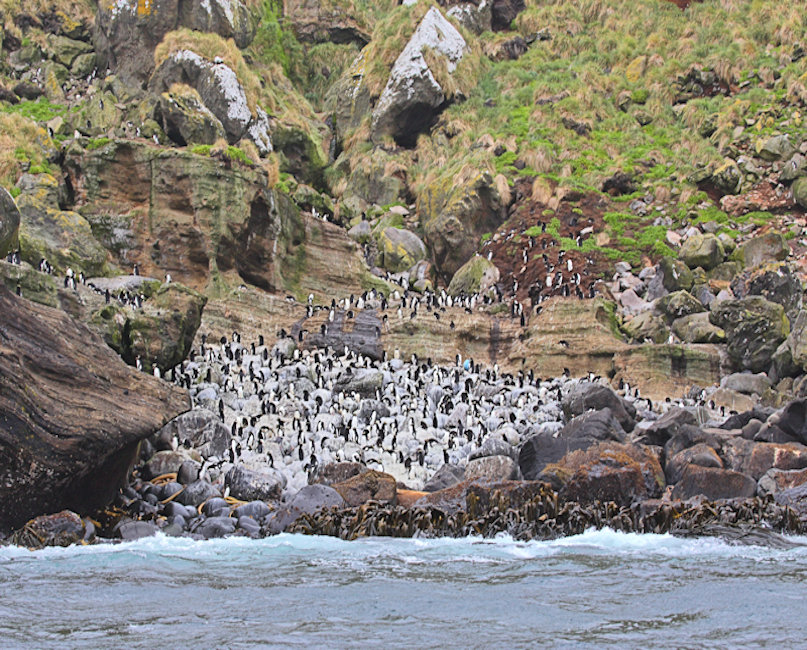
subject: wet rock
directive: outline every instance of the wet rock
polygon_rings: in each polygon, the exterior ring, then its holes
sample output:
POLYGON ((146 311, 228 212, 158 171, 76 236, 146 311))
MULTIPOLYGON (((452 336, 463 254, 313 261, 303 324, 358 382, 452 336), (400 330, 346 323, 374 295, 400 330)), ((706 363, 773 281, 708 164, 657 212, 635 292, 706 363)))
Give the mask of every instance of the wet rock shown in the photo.
POLYGON ((392 67, 387 83, 373 111, 372 124, 373 139, 377 139, 389 134, 402 146, 414 146, 417 135, 430 127, 449 97, 437 81, 422 52, 428 47, 432 56, 441 57, 445 62, 447 73, 452 74, 468 46, 461 35, 436 7, 432 7, 423 18, 392 67))
POLYGON ((771 357, 789 333, 789 324, 782 307, 757 296, 736 300, 725 300, 713 306, 710 316, 710 323, 723 329, 726 333, 728 344, 727 348, 729 355, 738 367, 756 372, 767 370, 770 365, 771 357))
POLYGON ((621 398, 609 387, 599 383, 591 382, 580 382, 571 389, 562 399, 562 408, 566 417, 571 418, 582 414, 590 410, 598 411, 604 409, 610 409, 611 414, 618 420, 624 431, 631 431, 635 424, 636 411, 634 406, 629 402, 621 398))
POLYGON ((160 530, 158 526, 153 522, 145 521, 123 520, 114 528, 114 535, 123 541, 131 541, 156 535, 160 530))
POLYGON ((237 528, 244 531, 249 536, 255 539, 260 538, 261 529, 260 525, 255 520, 250 517, 240 517, 237 521, 237 528))
POLYGON ((238 463, 226 475, 225 482, 230 488, 230 494, 235 498, 246 501, 260 500, 266 501, 279 499, 286 484, 286 480, 283 474, 276 470, 267 468, 260 471, 250 469, 238 463))
POLYGON ((233 514, 239 521, 243 518, 247 517, 257 521, 268 515, 272 511, 265 502, 257 500, 247 503, 238 507, 233 510, 233 514))
POLYGON ((680 481, 687 466, 694 465, 701 467, 724 468, 723 463, 715 450, 711 447, 703 443, 698 443, 693 446, 679 452, 667 461, 665 465, 665 474, 667 483, 674 484, 680 481))
POLYGON ((222 538, 234 533, 238 522, 235 518, 220 516, 209 517, 201 521, 192 531, 206 539, 222 538))
POLYGON ((702 495, 711 500, 742 498, 750 498, 756 494, 756 481, 749 476, 730 470, 692 465, 688 465, 685 469, 681 479, 675 486, 672 493, 672 498, 684 500, 702 495))
POLYGON ((510 456, 502 455, 494 455, 492 456, 486 456, 470 460, 465 470, 464 479, 468 480, 479 479, 483 479, 492 481, 513 480, 518 478, 519 471, 518 465, 510 456))
POLYGON ((302 488, 286 505, 271 516, 268 525, 270 532, 279 533, 285 530, 304 514, 313 514, 323 509, 336 507, 341 508, 347 505, 345 499, 332 487, 324 485, 309 485, 302 488))
POLYGON ((88 531, 84 521, 75 513, 66 510, 55 514, 39 516, 29 521, 19 530, 15 531, 11 537, 11 541, 16 545, 36 549, 52 546, 64 547, 84 541, 88 531))
POLYGON ((711 270, 724 261, 725 257, 725 252, 722 244, 718 238, 713 234, 696 234, 686 239, 679 252, 679 257, 688 267, 692 269, 700 267, 707 271, 711 270))
POLYGON ((586 449, 596 443, 610 440, 620 442, 624 441, 625 431, 609 408, 583 414, 572 419, 557 435, 539 434, 532 437, 522 444, 519 454, 519 467, 525 480, 536 480, 547 464, 559 461, 563 456, 572 451, 586 449))
POLYGON ((186 485, 184 491, 177 496, 176 500, 180 503, 186 506, 198 506, 209 499, 215 497, 221 497, 221 492, 207 481, 200 479, 190 484, 186 485))
POLYGON ((331 487, 339 493, 349 506, 358 506, 368 501, 373 500, 389 503, 395 503, 397 486, 395 478, 388 474, 373 470, 369 470, 339 483, 334 483, 331 487))
POLYGON ((360 463, 352 462, 340 462, 338 463, 330 463, 317 469, 315 476, 311 482, 316 484, 331 485, 335 483, 341 483, 366 471, 366 467, 360 463))
POLYGON ((423 490, 426 492, 437 492, 454 486, 464 481, 465 476, 465 472, 464 468, 455 465, 443 464, 433 476, 425 484, 423 490))
POLYGON ((465 295, 471 295, 485 292, 498 282, 500 275, 498 268, 490 261, 479 255, 475 255, 460 267, 453 276, 447 290, 451 296, 465 295))
POLYGON ((4 258, 11 252, 17 249, 20 220, 20 213, 12 197, 5 188, 0 188, 0 258, 4 258))

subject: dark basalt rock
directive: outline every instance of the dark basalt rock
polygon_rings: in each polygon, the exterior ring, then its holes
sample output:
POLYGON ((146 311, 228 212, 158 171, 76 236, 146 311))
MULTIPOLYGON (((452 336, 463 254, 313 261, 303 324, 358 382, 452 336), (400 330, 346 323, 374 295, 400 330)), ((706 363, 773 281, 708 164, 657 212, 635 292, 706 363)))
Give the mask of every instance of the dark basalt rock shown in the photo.
POLYGON ((125 477, 139 442, 154 433, 168 420, 189 408, 188 396, 179 389, 129 367, 88 328, 71 319, 66 313, 19 298, 0 285, 0 409, 0 530, 18 526, 39 513, 69 509, 89 514, 111 502, 125 477))

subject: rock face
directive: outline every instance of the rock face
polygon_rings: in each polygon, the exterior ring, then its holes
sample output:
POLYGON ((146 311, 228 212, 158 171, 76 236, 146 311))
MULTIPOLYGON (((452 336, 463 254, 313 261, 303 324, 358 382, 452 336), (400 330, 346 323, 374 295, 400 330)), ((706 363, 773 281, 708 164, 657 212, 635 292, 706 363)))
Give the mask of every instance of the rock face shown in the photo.
POLYGON ((269 132, 269 123, 267 114, 259 107, 252 110, 249 105, 246 92, 232 68, 222 62, 211 62, 191 50, 180 50, 173 53, 156 69, 149 82, 150 90, 158 94, 166 93, 177 83, 184 84, 195 90, 204 106, 221 124, 229 144, 234 144, 246 137, 253 141, 262 155, 270 153, 272 149, 269 132))
POLYGON ((139 441, 151 435, 170 419, 191 408, 185 392, 130 368, 90 330, 70 319, 65 313, 18 298, 0 286, 0 311, 3 315, 0 342, 0 530, 19 525, 35 515, 67 508, 88 513, 109 503, 125 477, 139 441))
POLYGON ((195 31, 212 32, 226 38, 233 38, 237 46, 242 48, 248 46, 255 34, 256 23, 245 2, 241 0, 209 0, 202 2, 183 2, 179 0, 153 0, 146 2, 135 0, 118 0, 98 5, 94 38, 97 51, 99 68, 104 69, 108 67, 119 75, 124 82, 140 85, 146 81, 154 68, 154 50, 168 32, 184 27, 195 31))
POLYGON ((462 36, 437 8, 433 7, 427 12, 393 66, 387 83, 373 112, 372 124, 373 138, 378 139, 385 135, 391 135, 401 146, 414 146, 417 135, 430 128, 439 112, 447 102, 448 98, 445 90, 437 80, 424 55, 427 48, 432 55, 443 56, 448 74, 452 73, 465 52, 467 45, 462 36))
POLYGON ((342 44, 347 43, 355 43, 360 46, 366 45, 370 40, 370 36, 367 26, 361 24, 346 8, 334 3, 323 3, 317 0, 287 0, 283 3, 284 13, 284 18, 288 20, 298 40, 308 43, 319 43, 326 42, 342 44))
POLYGON ((13 199, 10 195, 4 188, 0 188, 0 258, 5 256, 10 252, 16 249, 18 233, 20 222, 20 213, 13 199))

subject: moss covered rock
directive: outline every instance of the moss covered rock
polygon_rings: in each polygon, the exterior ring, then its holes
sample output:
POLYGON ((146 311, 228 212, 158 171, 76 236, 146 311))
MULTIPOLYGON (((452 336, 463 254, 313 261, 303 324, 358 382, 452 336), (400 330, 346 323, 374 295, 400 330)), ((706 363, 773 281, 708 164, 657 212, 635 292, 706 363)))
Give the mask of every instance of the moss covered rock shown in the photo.
POLYGON ((734 255, 744 263, 745 268, 752 268, 766 262, 779 261, 785 260, 790 253, 790 249, 784 237, 781 233, 772 230, 764 234, 753 238, 738 248, 734 255))
POLYGON ((802 176, 802 177, 796 179, 792 186, 794 198, 797 204, 803 208, 807 208, 807 177, 802 176))
POLYGON ((166 135, 175 143, 181 146, 185 146, 189 144, 212 144, 225 136, 224 129, 221 123, 204 104, 196 90, 187 86, 176 85, 171 90, 160 95, 155 111, 155 118, 161 126, 166 135))
POLYGON ((737 300, 725 300, 714 305, 709 319, 712 324, 723 329, 726 333, 729 355, 739 369, 746 369, 756 372, 767 371, 771 364, 771 358, 779 346, 787 337, 790 331, 789 323, 782 306, 759 297, 755 296, 737 300))
POLYGON ((407 270, 419 261, 426 257, 426 249, 420 238, 408 230, 392 227, 387 227, 380 232, 376 238, 379 254, 379 265, 391 272, 396 273, 407 270))
POLYGON ((448 293, 453 296, 464 295, 470 295, 486 291, 499 280, 500 273, 497 267, 483 256, 475 255, 459 269, 452 278, 448 288, 448 293))
POLYGON ((670 321, 696 313, 705 311, 705 309, 700 301, 686 291, 676 291, 665 296, 659 299, 657 305, 658 309, 664 313, 670 321))
POLYGON ((43 257, 62 272, 69 266, 76 272, 82 270, 89 275, 99 275, 103 273, 108 253, 94 237, 89 222, 76 212, 60 210, 58 202, 59 187, 56 179, 46 173, 35 176, 27 175, 20 180, 22 192, 17 202, 20 212, 20 247, 23 259, 36 266, 43 257))
POLYGON ((700 267, 707 271, 711 270, 724 261, 725 253, 723 246, 719 239, 713 234, 695 234, 687 239, 682 246, 679 252, 679 257, 688 267, 692 269, 700 267))
POLYGON ((688 291, 694 285, 694 275, 687 265, 681 261, 668 257, 663 257, 659 262, 659 268, 662 274, 662 282, 663 286, 667 291, 672 292, 681 290, 688 291))
POLYGON ((689 343, 724 343, 726 339, 726 334, 721 328, 717 327, 710 322, 708 313, 703 312, 701 313, 695 313, 677 318, 672 324, 672 331, 682 342, 689 343))
POLYGON ((669 337, 669 331, 664 318, 650 311, 645 311, 640 313, 622 325, 622 329, 629 338, 635 342, 642 342, 663 343, 667 341, 669 337))
POLYGON ((20 213, 12 197, 5 188, 0 188, 0 259, 17 249, 19 227, 20 223, 20 213))

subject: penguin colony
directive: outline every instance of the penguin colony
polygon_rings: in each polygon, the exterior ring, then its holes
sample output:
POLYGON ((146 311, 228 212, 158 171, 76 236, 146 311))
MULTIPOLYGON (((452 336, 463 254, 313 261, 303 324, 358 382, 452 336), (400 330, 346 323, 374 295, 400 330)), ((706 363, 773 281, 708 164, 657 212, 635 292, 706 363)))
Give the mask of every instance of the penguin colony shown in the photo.
MULTIPOLYGON (((266 345, 263 335, 255 342, 243 343, 238 333, 211 343, 205 335, 186 361, 166 374, 168 379, 188 389, 196 408, 205 408, 218 415, 232 436, 226 456, 205 458, 200 477, 215 482, 237 462, 252 470, 273 474, 284 487, 284 494, 291 495, 306 485, 321 467, 333 462, 355 462, 389 474, 411 489, 421 489, 443 464, 465 466, 477 450, 484 447, 499 454, 514 454, 518 443, 536 433, 555 433, 563 427, 560 399, 578 380, 563 376, 551 379, 539 379, 532 372, 509 374, 456 357, 454 365, 440 366, 414 356, 404 361, 397 352, 389 359, 374 360, 346 349, 339 352, 328 349, 300 351, 290 337, 282 337, 273 348, 266 345)), ((624 387, 625 396, 646 412, 652 404, 624 387)), ((175 446, 190 446, 186 440, 174 440, 175 446)))

